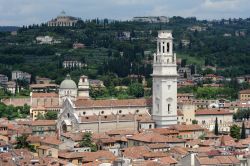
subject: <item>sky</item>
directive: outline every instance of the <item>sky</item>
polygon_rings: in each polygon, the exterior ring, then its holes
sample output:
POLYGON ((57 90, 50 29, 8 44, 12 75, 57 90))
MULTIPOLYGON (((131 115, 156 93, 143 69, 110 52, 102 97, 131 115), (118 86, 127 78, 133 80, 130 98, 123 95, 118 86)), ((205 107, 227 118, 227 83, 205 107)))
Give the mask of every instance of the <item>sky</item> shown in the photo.
POLYGON ((83 19, 104 18, 120 20, 129 20, 136 16, 170 16, 168 17, 176 16, 189 17, 194 16, 200 19, 206 19, 211 20, 215 19, 240 18, 246 18, 250 17, 250 0, 0 0, 0 26, 5 26, 9 25, 14 26, 18 26, 34 24, 39 24, 43 22, 46 22, 60 14, 64 10, 67 15, 78 17, 83 19))

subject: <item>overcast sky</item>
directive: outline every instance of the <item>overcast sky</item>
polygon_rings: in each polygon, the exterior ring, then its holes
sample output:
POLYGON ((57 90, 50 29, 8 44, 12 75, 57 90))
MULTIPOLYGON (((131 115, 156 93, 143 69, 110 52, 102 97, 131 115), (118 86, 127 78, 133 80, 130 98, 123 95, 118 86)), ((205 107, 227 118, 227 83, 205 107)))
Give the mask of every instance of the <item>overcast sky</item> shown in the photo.
POLYGON ((19 25, 17 26, 32 24, 38 24, 49 20, 57 16, 63 10, 69 15, 83 18, 81 19, 100 18, 105 18, 123 20, 127 20, 131 19, 135 16, 157 16, 161 15, 168 16, 178 16, 187 17, 194 16, 200 19, 210 19, 233 18, 246 18, 250 17, 250 0, 0 0, 0 26, 9 25, 19 25))

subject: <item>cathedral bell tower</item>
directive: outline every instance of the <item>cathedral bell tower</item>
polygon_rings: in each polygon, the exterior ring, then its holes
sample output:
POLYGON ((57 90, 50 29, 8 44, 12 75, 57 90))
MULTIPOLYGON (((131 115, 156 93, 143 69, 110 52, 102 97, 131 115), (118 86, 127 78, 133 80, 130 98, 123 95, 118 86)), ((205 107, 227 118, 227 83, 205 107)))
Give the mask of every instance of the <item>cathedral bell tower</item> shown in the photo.
POLYGON ((153 103, 152 116, 157 128, 162 128, 167 127, 171 125, 177 124, 177 74, 176 55, 173 51, 173 42, 172 31, 162 30, 158 31, 157 46, 157 53, 154 54, 153 71, 152 78, 153 76, 153 103))

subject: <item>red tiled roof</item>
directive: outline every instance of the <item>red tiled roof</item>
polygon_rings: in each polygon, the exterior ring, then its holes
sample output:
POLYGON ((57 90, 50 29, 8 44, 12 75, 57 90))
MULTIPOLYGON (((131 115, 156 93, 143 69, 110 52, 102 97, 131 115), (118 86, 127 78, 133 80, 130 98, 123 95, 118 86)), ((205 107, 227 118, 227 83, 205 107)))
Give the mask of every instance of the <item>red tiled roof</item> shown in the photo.
POLYGON ((176 142, 180 143, 185 142, 185 140, 174 137, 169 137, 161 135, 157 133, 141 133, 137 134, 131 137, 128 137, 128 139, 144 142, 151 143, 178 143, 176 142))
POLYGON ((31 125, 34 126, 55 126, 56 125, 56 121, 54 120, 34 120, 36 121, 32 121, 31 125))
POLYGON ((169 126, 172 128, 180 132, 187 131, 205 131, 203 130, 205 129, 200 126, 196 124, 191 124, 193 125, 177 125, 169 126))
POLYGON ((243 94, 250 94, 250 89, 245 89, 247 90, 242 90, 238 93, 243 94))
POLYGON ((52 136, 46 136, 45 138, 41 140, 41 144, 42 143, 53 145, 60 145, 62 142, 61 141, 56 138, 58 137, 52 136))
POLYGON ((51 98, 49 97, 54 97, 58 98, 60 96, 56 93, 35 93, 33 92, 31 96, 33 98, 48 98, 46 97, 51 98))
POLYGON ((236 164, 240 164, 240 161, 234 156, 222 156, 206 157, 198 157, 197 155, 197 159, 200 165, 218 165, 231 164, 229 165, 233 164, 231 165, 236 164))
POLYGON ((203 115, 232 115, 233 113, 232 111, 225 109, 198 109, 200 110, 196 110, 195 114, 196 116, 203 115))
POLYGON ((58 87, 58 85, 56 84, 32 84, 31 83, 30 88, 40 88, 53 87, 58 87))
POLYGON ((174 129, 164 128, 154 128, 156 129, 152 129, 148 130, 162 135, 176 135, 180 132, 174 129))
POLYGON ((152 104, 152 99, 133 99, 115 100, 96 100, 84 99, 80 99, 74 102, 76 107, 82 107, 86 108, 91 107, 113 107, 122 106, 151 106, 152 104))
POLYGON ((133 146, 135 147, 130 147, 123 149, 124 151, 122 154, 126 157, 134 159, 140 159, 144 157, 142 156, 150 151, 145 147, 143 146, 133 146))

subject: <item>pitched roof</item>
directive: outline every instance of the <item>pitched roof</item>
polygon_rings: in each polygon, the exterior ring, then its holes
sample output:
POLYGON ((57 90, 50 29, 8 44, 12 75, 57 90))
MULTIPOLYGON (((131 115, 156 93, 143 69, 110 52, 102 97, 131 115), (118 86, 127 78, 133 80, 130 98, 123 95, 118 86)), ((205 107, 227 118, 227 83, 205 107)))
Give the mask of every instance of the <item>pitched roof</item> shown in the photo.
POLYGON ((143 146, 132 146, 134 147, 130 147, 123 149, 123 153, 122 154, 126 157, 134 159, 140 159, 144 157, 142 156, 150 151, 145 147, 143 146))
POLYGON ((32 92, 31 97, 34 98, 49 98, 54 97, 58 98, 60 96, 58 94, 53 92, 54 93, 36 93, 32 92))
POLYGON ((41 140, 42 145, 43 143, 53 145, 60 145, 62 142, 61 141, 56 138, 58 137, 52 136, 45 136, 47 137, 43 137, 45 138, 41 140))
POLYGON ((106 134, 111 136, 114 135, 133 135, 139 132, 135 131, 136 130, 111 130, 107 132, 106 133, 106 134))
POLYGON ((174 125, 170 127, 180 132, 187 131, 204 131, 204 127, 203 129, 200 125, 194 124, 190 125, 174 125))
POLYGON ((34 126, 56 126, 56 121, 54 120, 34 120, 36 121, 32 121, 31 125, 34 126))
POLYGON ((61 151, 58 153, 58 157, 60 158, 69 159, 82 158, 84 162, 92 162, 98 159, 103 158, 108 159, 106 160, 111 160, 111 161, 115 160, 115 157, 113 153, 109 151, 99 150, 101 151, 93 152, 73 152, 61 151))
POLYGON ((250 94, 250 89, 245 89, 247 90, 242 90, 238 93, 243 94, 250 94))
POLYGON ((228 135, 224 135, 220 137, 222 138, 220 139, 222 147, 223 146, 236 146, 236 143, 232 137, 228 135))
POLYGON ((152 133, 143 133, 135 134, 134 136, 130 137, 127 138, 129 139, 143 142, 152 143, 178 143, 176 142, 180 143, 185 142, 185 140, 174 137, 169 137, 161 135, 160 134, 151 132, 152 133))
POLYGON ((162 135, 176 135, 180 132, 174 129, 166 128, 153 128, 155 129, 150 129, 148 130, 162 135))
POLYGON ((152 99, 133 99, 115 100, 98 100, 84 99, 80 99, 74 102, 76 107, 82 107, 86 108, 93 107, 116 107, 121 106, 119 107, 128 106, 151 106, 152 104, 152 99))
POLYGON ((234 113, 230 110, 226 109, 198 109, 200 110, 196 110, 195 114, 196 116, 205 115, 231 115, 234 113))
POLYGON ((214 165, 229 164, 238 164, 241 162, 234 156, 221 156, 207 157, 208 156, 203 157, 205 156, 201 157, 197 156, 197 159, 200 165, 214 165))

